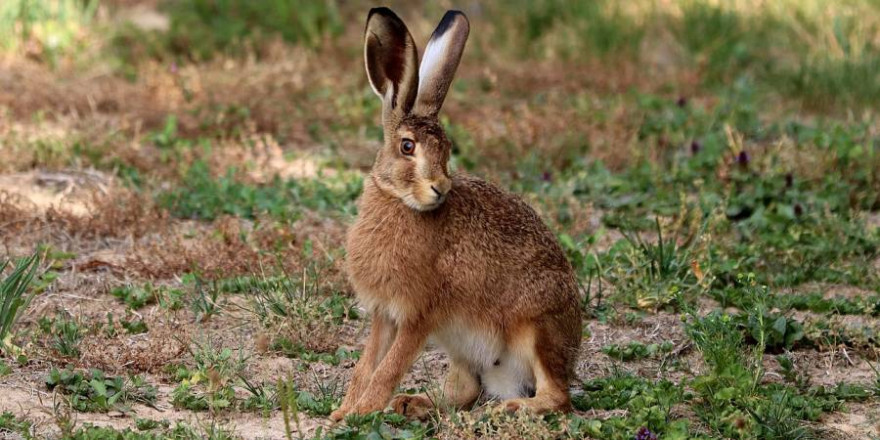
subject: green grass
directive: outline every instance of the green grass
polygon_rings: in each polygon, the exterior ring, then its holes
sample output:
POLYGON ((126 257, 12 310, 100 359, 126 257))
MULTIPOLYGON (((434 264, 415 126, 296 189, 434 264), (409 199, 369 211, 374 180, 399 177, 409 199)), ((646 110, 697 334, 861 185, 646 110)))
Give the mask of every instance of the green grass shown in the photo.
POLYGON ((674 421, 670 413, 672 406, 690 398, 682 387, 666 380, 662 380, 655 383, 619 371, 608 377, 591 380, 582 385, 583 391, 574 395, 573 404, 577 410, 586 411, 592 409, 606 410, 623 409, 627 411, 627 417, 614 416, 604 420, 575 418, 570 423, 570 430, 577 434, 610 439, 632 439, 639 428, 645 427, 662 438, 687 438, 689 427, 686 421, 674 421))
POLYGON ((155 286, 149 282, 142 285, 129 285, 116 287, 110 290, 110 294, 126 304, 127 307, 133 310, 139 309, 147 305, 158 303, 161 307, 171 310, 176 310, 182 307, 185 294, 184 290, 167 286, 155 286))
POLYGON ((341 390, 337 383, 333 383, 333 386, 327 386, 319 382, 318 393, 312 393, 307 390, 287 389, 283 384, 280 388, 275 385, 255 385, 243 380, 244 387, 251 395, 241 402, 240 409, 247 411, 259 411, 266 415, 280 408, 284 392, 289 394, 285 397, 295 404, 297 409, 313 417, 326 417, 339 406, 341 399, 341 390))
POLYGON ((219 440, 228 440, 240 438, 230 428, 218 425, 213 421, 202 426, 194 427, 184 422, 178 422, 172 427, 169 422, 159 423, 146 423, 135 430, 127 428, 121 430, 110 427, 101 427, 87 423, 68 433, 65 439, 76 440, 164 440, 168 439, 181 440, 196 440, 200 439, 219 440))
POLYGON ((361 182, 360 178, 330 177, 313 179, 283 180, 276 178, 266 185, 255 185, 242 182, 236 179, 234 170, 230 170, 223 176, 215 179, 205 162, 196 162, 186 171, 181 184, 174 189, 160 194, 158 198, 159 204, 168 209, 175 217, 205 220, 212 220, 222 215, 231 215, 247 218, 254 218, 260 215, 266 214, 284 221, 292 221, 298 218, 304 209, 319 211, 341 211, 347 214, 352 214, 354 210, 353 202, 360 192, 361 182))
POLYGON ((53 368, 49 373, 45 383, 49 391, 55 391, 65 396, 71 408, 77 411, 86 412, 104 412, 115 410, 126 412, 130 411, 130 405, 136 403, 152 406, 156 404, 157 388, 147 383, 141 376, 134 376, 127 378, 119 376, 106 376, 101 370, 78 371, 71 368, 61 369, 53 368))
POLYGON ((88 330, 85 327, 80 321, 68 316, 59 315, 52 318, 42 317, 39 321, 40 328, 46 335, 50 336, 51 346, 58 355, 69 358, 79 358, 81 353, 79 345, 88 330))
POLYGON ((198 60, 210 59, 218 52, 243 50, 250 44, 257 44, 262 40, 270 39, 277 36, 288 42, 313 47, 319 45, 325 37, 337 35, 343 30, 343 23, 335 1, 316 2, 299 0, 289 1, 275 0, 260 2, 251 2, 244 0, 186 0, 169 4, 168 11, 171 17, 171 27, 168 37, 169 48, 176 53, 198 60))
POLYGON ((32 422, 16 417, 12 412, 3 412, 0 416, 0 434, 7 435, 20 435, 27 439, 32 438, 31 431, 33 424, 32 422))
POLYGON ((671 352, 675 345, 670 340, 659 344, 656 343, 646 344, 636 341, 626 344, 610 344, 602 347, 601 351, 613 359, 621 361, 628 361, 649 358, 671 352))
MULTIPOLYGON (((34 278, 40 263, 39 255, 35 254, 30 257, 18 260, 13 270, 0 281, 0 352, 12 351, 13 344, 11 340, 13 327, 23 312, 28 306, 33 296, 25 293, 34 278)), ((0 274, 1 276, 11 261, 7 260, 0 263, 0 274)))

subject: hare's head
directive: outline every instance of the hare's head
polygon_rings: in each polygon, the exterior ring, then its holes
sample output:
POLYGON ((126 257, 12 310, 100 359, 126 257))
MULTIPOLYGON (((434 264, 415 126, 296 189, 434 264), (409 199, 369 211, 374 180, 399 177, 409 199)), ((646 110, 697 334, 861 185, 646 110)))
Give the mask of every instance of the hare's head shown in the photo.
POLYGON ((469 32, 469 24, 465 15, 457 11, 447 12, 434 32, 425 50, 424 58, 420 65, 417 48, 406 26, 396 14, 387 8, 374 8, 368 14, 365 38, 365 52, 366 70, 370 84, 383 103, 384 144, 378 153, 372 172, 373 178, 380 189, 398 198, 409 207, 421 211, 431 210, 441 205, 452 185, 448 169, 451 146, 438 120, 438 114, 458 66, 469 32))

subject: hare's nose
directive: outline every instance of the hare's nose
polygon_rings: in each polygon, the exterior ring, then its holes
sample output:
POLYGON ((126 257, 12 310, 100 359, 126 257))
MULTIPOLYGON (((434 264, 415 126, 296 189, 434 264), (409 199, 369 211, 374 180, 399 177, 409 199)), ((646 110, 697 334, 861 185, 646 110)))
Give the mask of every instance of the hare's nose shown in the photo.
POLYGON ((439 199, 440 196, 441 198, 443 194, 440 192, 436 186, 432 185, 431 188, 432 190, 439 199))

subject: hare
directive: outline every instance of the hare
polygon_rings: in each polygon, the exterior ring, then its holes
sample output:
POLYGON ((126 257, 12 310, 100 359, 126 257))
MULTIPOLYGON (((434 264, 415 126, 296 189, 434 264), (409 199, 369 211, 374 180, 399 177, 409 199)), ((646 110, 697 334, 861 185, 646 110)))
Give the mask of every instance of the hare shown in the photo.
POLYGON ((347 234, 346 271, 359 300, 372 316, 370 333, 340 408, 329 416, 336 422, 350 413, 362 414, 385 409, 390 402, 392 409, 409 417, 423 417, 434 408, 461 408, 473 404, 482 393, 501 399, 507 410, 527 409, 536 412, 570 410, 569 386, 581 341, 582 326, 577 279, 557 240, 533 209, 518 197, 473 176, 448 173, 451 145, 437 117, 458 65, 469 33, 469 23, 463 12, 447 11, 431 37, 419 66, 417 48, 404 22, 388 8, 373 8, 368 14, 365 35, 366 70, 370 84, 383 103, 384 143, 365 182, 358 217, 347 234), (449 358, 449 370, 439 399, 424 395, 391 395, 429 339, 444 349, 449 358))

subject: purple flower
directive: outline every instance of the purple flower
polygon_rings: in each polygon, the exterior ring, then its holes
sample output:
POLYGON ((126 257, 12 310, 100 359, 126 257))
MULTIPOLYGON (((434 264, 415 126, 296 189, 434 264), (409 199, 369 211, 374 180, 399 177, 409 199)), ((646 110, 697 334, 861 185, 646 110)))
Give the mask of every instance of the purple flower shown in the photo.
POLYGON ((683 96, 682 96, 677 99, 676 103, 678 107, 683 108, 687 105, 687 98, 683 96))
POLYGON ((696 140, 695 140, 691 142, 690 147, 692 154, 695 155, 699 153, 702 149, 702 146, 700 142, 696 140))
POLYGON ((744 150, 738 154, 737 158, 737 162, 740 166, 745 167, 747 167, 750 161, 750 157, 748 153, 744 150))
POLYGON ((785 187, 787 188, 791 188, 793 185, 793 174, 789 172, 785 176, 785 187))
POLYGON ((175 74, 178 72, 178 67, 176 62, 172 62, 169 67, 170 73, 175 74))
POLYGON ((548 171, 544 171, 542 175, 542 180, 546 182, 551 182, 552 180, 552 174, 548 171))
POLYGON ((658 440, 657 435, 653 433, 646 427, 642 427, 636 432, 635 440, 658 440))
POLYGON ((796 217, 799 217, 803 215, 803 207, 802 205, 798 203, 799 204, 795 204, 794 209, 794 213, 796 217))

